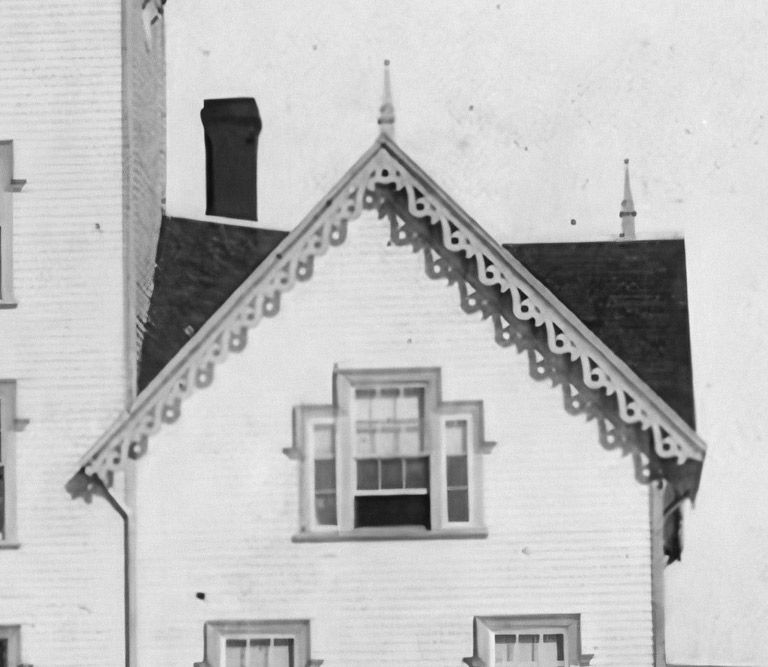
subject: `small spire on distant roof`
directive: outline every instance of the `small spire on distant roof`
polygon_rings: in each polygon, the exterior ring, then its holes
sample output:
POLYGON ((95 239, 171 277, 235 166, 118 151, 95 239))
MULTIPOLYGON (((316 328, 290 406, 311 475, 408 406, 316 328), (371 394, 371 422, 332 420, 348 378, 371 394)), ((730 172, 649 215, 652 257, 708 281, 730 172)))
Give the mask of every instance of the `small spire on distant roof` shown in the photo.
POLYGON ((621 208, 620 217, 622 221, 622 232, 620 236, 624 240, 635 240, 635 223, 634 219, 637 214, 635 210, 630 186, 629 167, 629 159, 624 159, 625 169, 624 198, 621 203, 621 208))
POLYGON ((383 99, 378 120, 381 133, 387 135, 389 138, 394 139, 394 133, 395 113, 392 98, 389 66, 390 62, 388 59, 384 61, 385 68, 384 73, 384 88, 383 99))

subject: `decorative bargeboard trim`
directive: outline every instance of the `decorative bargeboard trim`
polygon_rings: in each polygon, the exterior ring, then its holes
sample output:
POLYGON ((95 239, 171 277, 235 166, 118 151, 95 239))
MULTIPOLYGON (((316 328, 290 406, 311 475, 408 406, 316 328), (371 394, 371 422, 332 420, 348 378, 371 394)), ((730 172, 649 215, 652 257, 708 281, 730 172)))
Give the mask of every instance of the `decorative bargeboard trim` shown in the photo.
MULTIPOLYGON (((405 194, 409 215, 440 227, 442 243, 449 252, 460 254, 473 263, 480 284, 509 295, 514 316, 544 329, 549 350, 580 365, 585 386, 615 397, 621 421, 651 432, 655 453, 663 459, 675 459, 679 465, 688 460, 702 461, 706 447, 694 431, 513 257, 507 253, 455 204, 388 138, 383 135, 331 192, 253 273, 152 382, 136 400, 130 412, 123 415, 80 462, 88 475, 96 475, 108 486, 127 457, 137 458, 146 450, 148 438, 159 430, 163 423, 173 423, 179 417, 181 402, 197 389, 209 386, 213 379, 214 365, 223 362, 230 353, 244 350, 248 331, 264 318, 277 315, 282 295, 311 277, 315 259, 346 240, 347 224, 376 203, 375 192, 380 186, 405 194)), ((502 321, 495 338, 501 346, 513 345, 515 334, 510 322, 502 321)))

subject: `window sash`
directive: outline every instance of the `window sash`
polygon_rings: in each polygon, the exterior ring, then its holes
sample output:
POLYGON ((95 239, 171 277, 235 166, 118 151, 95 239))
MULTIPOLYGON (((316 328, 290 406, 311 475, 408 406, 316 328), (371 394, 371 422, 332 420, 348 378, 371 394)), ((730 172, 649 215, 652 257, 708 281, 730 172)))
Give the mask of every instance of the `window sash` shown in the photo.
POLYGON ((222 667, 295 667, 295 638, 287 636, 237 635, 228 635, 222 645, 222 667), (285 648, 285 655, 282 654, 285 648))
POLYGON ((565 667, 566 643, 566 636, 564 631, 554 629, 537 631, 522 628, 517 632, 496 634, 494 638, 495 642, 495 654, 494 667, 565 667))
POLYGON ((427 449, 424 424, 426 387, 407 383, 398 384, 390 383, 382 383, 353 388, 350 396, 354 427, 354 451, 358 457, 388 457, 402 455, 421 455, 427 449))

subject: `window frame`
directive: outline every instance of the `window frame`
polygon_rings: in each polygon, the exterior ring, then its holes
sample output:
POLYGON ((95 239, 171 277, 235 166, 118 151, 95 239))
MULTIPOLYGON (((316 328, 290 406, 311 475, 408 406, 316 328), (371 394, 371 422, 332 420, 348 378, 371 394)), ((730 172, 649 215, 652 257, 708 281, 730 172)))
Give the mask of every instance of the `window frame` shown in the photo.
POLYGON ((285 453, 301 461, 300 486, 300 532, 293 537, 293 541, 324 541, 358 539, 418 539, 484 537, 488 535, 484 523, 482 457, 495 444, 484 441, 483 406, 481 401, 441 401, 441 370, 437 368, 353 369, 340 370, 336 368, 333 377, 333 405, 299 405, 294 410, 294 446, 285 453), (424 455, 429 461, 430 527, 402 526, 355 527, 355 505, 357 471, 354 432, 355 427, 354 394, 357 389, 380 389, 388 386, 402 388, 423 388, 423 423, 424 455), (322 424, 335 427, 336 493, 337 524, 333 525, 320 525, 315 514, 314 429, 322 424), (452 421, 467 422, 466 443, 469 521, 448 521, 446 424, 452 421))
POLYGON ((13 248, 13 194, 20 191, 25 182, 13 178, 14 168, 14 148, 12 140, 1 140, 0 145, 0 308, 13 308, 17 306, 14 293, 13 248))
POLYGON ((0 625, 0 640, 5 640, 7 643, 7 665, 0 665, 0 667, 15 667, 21 664, 21 656, 20 625, 0 625))
POLYGON ((18 548, 17 535, 17 524, 16 501, 17 496, 16 475, 16 442, 15 433, 23 423, 16 419, 16 380, 0 380, 0 464, 3 470, 4 489, 0 502, 1 511, 3 516, 0 516, 0 548, 18 548))
POLYGON ((473 656, 463 660, 470 667, 496 667, 495 656, 495 635, 516 634, 564 634, 564 663, 566 667, 574 667, 588 663, 591 656, 581 656, 580 614, 556 614, 551 615, 488 616, 475 616, 474 621, 474 649, 473 656))
POLYGON ((319 667, 323 661, 311 660, 310 632, 309 620, 219 620, 206 622, 204 628, 204 661, 194 663, 195 667, 226 667, 225 658, 226 640, 231 639, 260 639, 289 638, 294 640, 294 667, 319 667))

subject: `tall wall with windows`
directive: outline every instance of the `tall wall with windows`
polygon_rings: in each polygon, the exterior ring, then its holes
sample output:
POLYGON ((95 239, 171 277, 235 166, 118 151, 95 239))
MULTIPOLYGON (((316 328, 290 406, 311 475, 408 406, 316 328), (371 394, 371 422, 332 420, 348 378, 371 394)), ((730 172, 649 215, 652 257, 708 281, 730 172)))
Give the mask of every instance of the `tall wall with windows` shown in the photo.
POLYGON ((119 514, 102 499, 95 496, 90 504, 73 500, 66 486, 80 457, 126 405, 126 327, 124 294, 122 5, 120 1, 53 0, 42 4, 8 0, 0 3, 0 82, 0 219, 3 287, 0 296, 0 512, 0 654, 13 666, 22 663, 50 667, 118 666, 123 661, 123 526, 119 514))
POLYGON ((464 657, 484 658, 487 665, 503 665, 517 645, 541 644, 542 664, 557 664, 558 650, 576 665, 582 654, 594 654, 591 665, 653 665, 653 641, 649 487, 637 481, 632 458, 603 448, 596 422, 566 412, 562 387, 532 379, 528 356, 496 344, 492 322, 462 311, 457 287, 426 276, 422 254, 391 244, 389 222, 371 213, 350 224, 346 242, 315 260, 312 278, 282 296, 279 312, 249 331, 246 349, 216 367, 213 382, 184 401, 179 419, 150 438, 147 451, 137 462, 137 630, 139 663, 185 667, 206 657, 207 665, 265 664, 305 666, 288 658, 301 642, 309 643, 308 658, 339 667, 359 665, 460 665, 464 657), (499 660, 489 660, 489 644, 499 643, 499 660))

